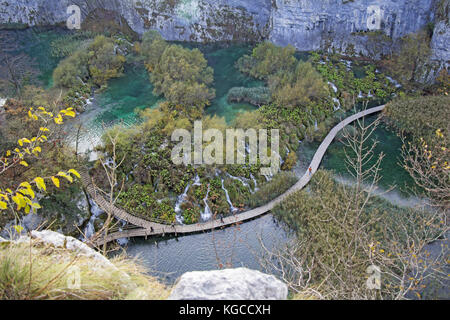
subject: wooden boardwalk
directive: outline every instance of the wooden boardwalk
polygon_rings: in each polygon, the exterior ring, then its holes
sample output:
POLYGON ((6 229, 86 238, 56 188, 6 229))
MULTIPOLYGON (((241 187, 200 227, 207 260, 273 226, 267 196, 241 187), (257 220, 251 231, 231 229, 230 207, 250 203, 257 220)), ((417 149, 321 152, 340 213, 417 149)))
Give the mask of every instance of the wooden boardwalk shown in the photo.
POLYGON ((172 226, 149 221, 139 218, 128 213, 123 210, 111 205, 102 197, 98 195, 86 170, 81 173, 83 183, 91 196, 100 208, 105 211, 110 212, 117 218, 140 228, 127 230, 111 233, 97 242, 98 245, 116 240, 121 238, 140 237, 145 237, 157 235, 176 234, 186 234, 199 232, 231 226, 237 223, 253 219, 266 213, 273 209, 279 203, 291 194, 304 188, 309 182, 314 174, 318 169, 325 153, 339 131, 352 122, 362 117, 382 111, 385 107, 385 104, 377 107, 371 108, 348 117, 332 128, 317 150, 310 164, 311 173, 307 170, 300 180, 283 194, 265 205, 231 216, 223 218, 223 222, 219 219, 206 222, 188 225, 178 225, 172 226))

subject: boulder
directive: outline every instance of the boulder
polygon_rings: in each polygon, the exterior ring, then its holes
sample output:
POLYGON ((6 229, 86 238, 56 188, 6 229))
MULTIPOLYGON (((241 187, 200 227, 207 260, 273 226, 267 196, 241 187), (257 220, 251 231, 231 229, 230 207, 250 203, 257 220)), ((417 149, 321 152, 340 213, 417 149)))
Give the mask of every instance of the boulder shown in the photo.
POLYGON ((88 246, 84 243, 74 238, 69 236, 65 236, 57 232, 52 231, 48 230, 42 231, 31 231, 31 237, 40 241, 48 245, 51 245, 58 248, 63 248, 74 252, 78 254, 92 259, 100 265, 108 267, 115 268, 115 266, 104 256, 98 252, 88 246))
POLYGON ((184 273, 175 286, 169 298, 171 300, 286 300, 288 292, 287 285, 282 282, 272 275, 268 275, 261 272, 244 268, 239 268, 235 269, 230 269, 211 271, 199 271, 184 273))

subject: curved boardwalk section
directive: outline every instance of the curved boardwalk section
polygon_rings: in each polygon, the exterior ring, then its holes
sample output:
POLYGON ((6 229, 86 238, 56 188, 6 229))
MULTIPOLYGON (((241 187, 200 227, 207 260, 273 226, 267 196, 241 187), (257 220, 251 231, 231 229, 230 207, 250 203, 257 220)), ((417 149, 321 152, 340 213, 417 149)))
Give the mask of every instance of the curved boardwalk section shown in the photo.
POLYGON ((302 189, 308 184, 312 177, 319 167, 325 153, 339 131, 352 122, 362 117, 382 111, 385 107, 385 104, 377 107, 371 108, 355 114, 345 119, 332 128, 317 150, 310 164, 311 174, 308 169, 297 183, 283 194, 263 206, 241 213, 218 220, 213 220, 208 222, 189 225, 181 225, 171 226, 157 223, 138 218, 116 207, 112 206, 102 197, 98 196, 87 172, 82 172, 82 179, 88 191, 100 208, 111 213, 117 218, 128 222, 133 225, 142 228, 121 231, 110 234, 105 238, 101 239, 97 244, 113 241, 121 238, 138 237, 144 237, 156 235, 175 234, 185 234, 205 231, 230 226, 243 221, 249 220, 264 214, 273 209, 279 203, 292 193, 302 189))

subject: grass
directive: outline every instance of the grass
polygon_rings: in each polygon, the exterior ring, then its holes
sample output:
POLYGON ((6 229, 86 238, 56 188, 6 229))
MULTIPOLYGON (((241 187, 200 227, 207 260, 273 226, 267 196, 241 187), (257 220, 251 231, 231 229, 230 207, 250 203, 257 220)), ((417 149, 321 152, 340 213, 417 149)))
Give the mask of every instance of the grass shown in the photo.
POLYGON ((45 245, 34 240, 28 242, 0 242, 0 300, 65 300, 69 299, 78 300, 159 300, 168 298, 170 290, 154 278, 147 275, 144 268, 135 260, 129 259, 122 255, 110 260, 111 264, 103 263, 90 257, 84 256, 68 250, 45 245))

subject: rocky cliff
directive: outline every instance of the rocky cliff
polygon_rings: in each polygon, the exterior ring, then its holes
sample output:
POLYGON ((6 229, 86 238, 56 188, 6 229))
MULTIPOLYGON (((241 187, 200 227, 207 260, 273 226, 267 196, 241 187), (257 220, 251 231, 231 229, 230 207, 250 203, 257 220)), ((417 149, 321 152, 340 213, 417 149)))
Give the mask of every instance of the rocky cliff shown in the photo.
POLYGON ((434 60, 448 65, 450 58, 448 47, 449 28, 448 21, 436 21, 436 8, 449 0, 139 0, 1 0, 0 5, 0 23, 16 23, 30 25, 39 25, 65 23, 70 18, 77 19, 77 11, 68 7, 75 4, 80 8, 80 20, 85 19, 96 7, 119 13, 134 31, 141 33, 149 29, 158 29, 167 40, 208 41, 233 40, 257 41, 268 39, 279 45, 291 44, 300 50, 313 50, 322 48, 334 48, 340 51, 351 49, 353 53, 367 53, 366 49, 367 35, 371 33, 382 33, 393 39, 397 39, 409 33, 415 32, 429 23, 436 22, 436 31, 433 40, 434 60))

